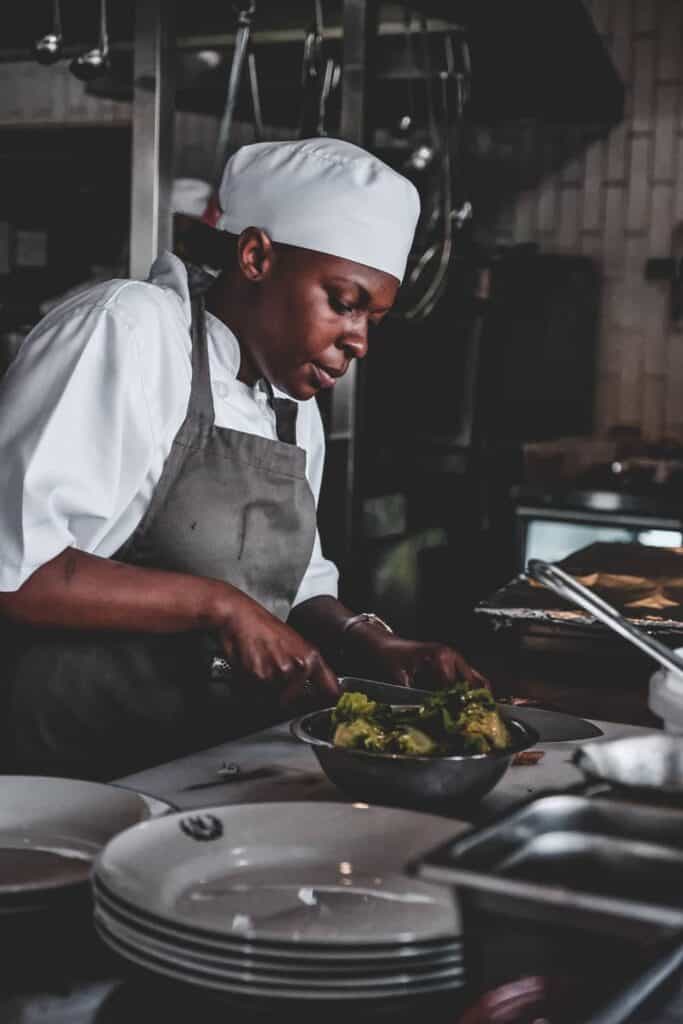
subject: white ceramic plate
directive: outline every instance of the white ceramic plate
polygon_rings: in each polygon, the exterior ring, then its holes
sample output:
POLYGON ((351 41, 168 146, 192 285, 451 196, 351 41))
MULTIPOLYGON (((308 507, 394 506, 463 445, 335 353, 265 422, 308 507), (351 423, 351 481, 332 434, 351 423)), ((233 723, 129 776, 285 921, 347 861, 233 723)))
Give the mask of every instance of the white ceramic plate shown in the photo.
POLYGON ((30 903, 36 896, 85 882, 88 878, 93 860, 107 842, 121 831, 168 810, 170 805, 120 787, 78 780, 38 776, 0 776, 0 901, 25 897, 30 903))
POLYGON ((460 920, 450 890, 404 875, 404 865, 427 849, 455 836, 467 826, 441 817, 396 809, 356 804, 292 802, 226 806, 168 815, 127 830, 112 840, 96 859, 95 873, 114 897, 159 919, 217 935, 275 942, 369 946, 453 939, 461 934, 460 920))
POLYGON ((253 958, 258 962, 267 963, 278 969, 295 970, 300 965, 306 965, 300 969, 326 971, 330 968, 360 970, 382 970, 400 960, 418 966, 424 963, 461 955, 462 943, 460 938, 413 945, 397 943, 391 946, 374 947, 362 946, 358 952, 353 946, 340 948, 305 946, 301 943, 276 945, 263 942, 244 941, 232 936, 221 938, 190 928, 174 927, 151 916, 138 913, 106 892, 97 878, 93 877, 93 893, 95 905, 120 922, 135 931, 149 934, 164 943, 198 950, 209 955, 245 959, 253 958))
POLYGON ((144 952, 122 941, 96 921, 95 927, 102 940, 117 953, 131 962, 179 981, 237 996, 253 997, 261 1001, 270 999, 306 1001, 339 1000, 364 1003, 373 1001, 401 999, 458 990, 464 983, 464 976, 407 987, 366 990, 359 994, 356 989, 346 990, 334 989, 313 991, 307 987, 282 988, 261 982, 258 987, 244 983, 233 982, 199 970, 182 967, 144 952))
POLYGON ((275 983, 283 986, 356 988, 421 983, 463 974, 462 950, 415 964, 399 959, 385 961, 381 968, 370 969, 361 963, 355 968, 340 968, 334 964, 311 969, 304 963, 295 965, 230 956, 198 950, 194 947, 167 942, 124 924, 98 904, 95 910, 95 920, 113 936, 145 953, 183 966, 205 970, 237 981, 275 983))
POLYGON ((366 990, 393 990, 403 986, 410 986, 462 978, 464 971, 461 961, 449 962, 444 965, 435 965, 430 969, 412 972, 407 968, 402 970, 393 964, 388 973, 371 976, 333 977, 321 972, 316 974, 296 975, 289 971, 266 969, 260 966, 231 965, 221 958, 210 958, 192 953, 181 948, 155 942, 121 925, 98 908, 95 913, 95 922, 116 939, 138 950, 141 954, 156 957, 175 966, 192 971, 196 970, 229 982, 300 989, 345 991, 349 989, 362 993, 366 990))

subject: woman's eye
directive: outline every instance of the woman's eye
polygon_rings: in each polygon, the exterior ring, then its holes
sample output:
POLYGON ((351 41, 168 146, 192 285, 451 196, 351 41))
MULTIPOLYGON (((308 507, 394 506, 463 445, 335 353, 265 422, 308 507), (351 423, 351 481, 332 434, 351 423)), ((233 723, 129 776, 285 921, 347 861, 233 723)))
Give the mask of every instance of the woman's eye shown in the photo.
POLYGON ((334 311, 340 314, 349 314, 353 312, 353 307, 330 295, 330 304, 334 311))

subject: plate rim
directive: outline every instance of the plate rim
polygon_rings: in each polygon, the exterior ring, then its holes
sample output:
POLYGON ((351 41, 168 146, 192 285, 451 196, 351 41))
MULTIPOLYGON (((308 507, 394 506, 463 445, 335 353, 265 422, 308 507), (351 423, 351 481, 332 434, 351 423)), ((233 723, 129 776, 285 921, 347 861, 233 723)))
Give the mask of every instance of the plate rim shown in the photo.
POLYGON ((446 984, 406 991, 384 992, 374 995, 367 993, 360 999, 355 999, 353 991, 346 994, 339 991, 325 995, 322 991, 313 993, 305 989, 286 991, 272 988, 259 990, 247 985, 238 984, 227 986, 202 977, 200 973, 195 976, 191 973, 179 973, 168 967, 164 961, 158 962, 158 958, 148 958, 134 950, 129 950, 128 944, 123 943, 96 923, 95 928, 101 939, 123 957, 157 973, 163 973, 176 980, 204 988, 213 988, 223 992, 260 998, 268 1001, 302 999, 309 1001, 330 1001, 334 999, 340 999, 346 1002, 358 1002, 400 999, 406 999, 416 995, 425 995, 433 992, 456 991, 463 987, 464 979, 460 985, 446 984))

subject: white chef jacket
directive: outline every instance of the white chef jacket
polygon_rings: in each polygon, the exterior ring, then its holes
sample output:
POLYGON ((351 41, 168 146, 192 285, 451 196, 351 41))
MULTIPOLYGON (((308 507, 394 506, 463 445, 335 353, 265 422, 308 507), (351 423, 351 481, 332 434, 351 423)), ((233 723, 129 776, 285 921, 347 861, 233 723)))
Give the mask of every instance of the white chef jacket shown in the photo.
MULTIPOLYGON (((106 558, 115 553, 135 530, 147 510, 175 436, 186 415, 191 385, 191 308, 185 267, 177 257, 166 251, 153 265, 148 282, 117 280, 101 283, 57 305, 29 334, 0 382, 0 591, 15 591, 35 570, 70 546, 106 558)), ((207 340, 216 425, 276 440, 275 418, 263 380, 251 387, 237 380, 241 354, 236 337, 226 325, 207 312, 207 340)), ((306 474, 317 505, 324 462, 324 433, 316 401, 298 402, 297 444, 306 451, 306 474)), ((320 595, 337 596, 338 572, 333 563, 323 557, 317 531, 312 555, 293 605, 320 595)))

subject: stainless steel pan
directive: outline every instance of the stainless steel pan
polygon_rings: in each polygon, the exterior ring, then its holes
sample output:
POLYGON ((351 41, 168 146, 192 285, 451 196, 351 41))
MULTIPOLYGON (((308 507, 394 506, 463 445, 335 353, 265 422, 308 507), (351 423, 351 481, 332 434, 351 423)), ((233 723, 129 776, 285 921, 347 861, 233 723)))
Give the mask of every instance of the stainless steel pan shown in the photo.
POLYGON ((412 756, 371 752, 335 746, 331 741, 332 725, 331 721, 332 707, 302 715, 289 726, 295 738, 311 747, 322 769, 331 781, 351 797, 360 801, 436 810, 448 813, 456 809, 471 806, 493 788, 505 773, 514 755, 538 744, 538 733, 511 715, 505 715, 513 744, 504 750, 483 754, 447 756, 412 756))

